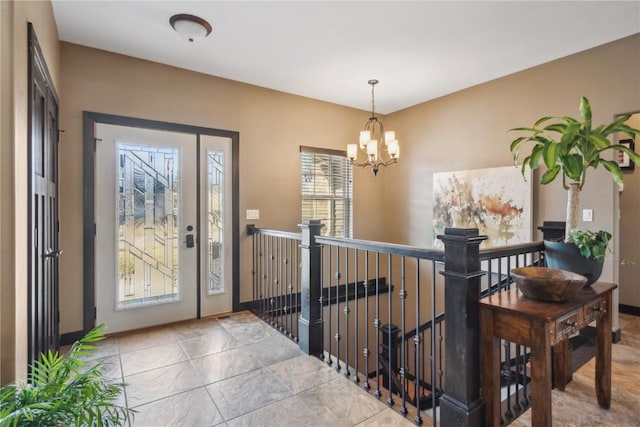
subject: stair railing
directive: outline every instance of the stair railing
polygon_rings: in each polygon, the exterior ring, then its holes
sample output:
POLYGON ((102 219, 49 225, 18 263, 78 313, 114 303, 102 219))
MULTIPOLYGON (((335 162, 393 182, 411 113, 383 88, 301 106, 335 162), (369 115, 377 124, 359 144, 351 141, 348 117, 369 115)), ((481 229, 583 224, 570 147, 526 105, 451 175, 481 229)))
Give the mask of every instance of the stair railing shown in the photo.
MULTIPOLYGON (((473 229, 449 229, 438 238, 444 242, 445 251, 366 241, 320 237, 321 221, 303 221, 300 234, 248 227, 248 232, 254 239, 253 260, 254 299, 251 308, 276 328, 296 340, 303 351, 323 358, 327 363, 418 424, 422 423, 422 415, 433 416, 433 425, 483 426, 484 405, 480 393, 480 365, 478 299, 511 287, 510 268, 543 263, 541 242, 479 251, 479 245, 485 238, 473 229)), ((528 406, 527 348, 505 342, 503 357, 504 382, 508 390, 503 420, 506 425, 528 406)))
POLYGON ((268 229, 258 229, 251 225, 247 227, 247 232, 253 239, 252 269, 253 283, 253 300, 251 304, 251 309, 266 322, 293 340, 298 342, 298 314, 301 308, 300 292, 301 286, 301 246, 302 234, 268 229))
MULTIPOLYGON (((443 280, 439 273, 442 269, 444 251, 352 239, 344 239, 316 236, 315 241, 321 249, 321 285, 337 303, 322 309, 323 358, 326 362, 401 413, 413 419, 416 424, 422 424, 424 411, 432 408, 438 397, 432 394, 434 379, 441 378, 442 362, 436 350, 441 344, 441 339, 433 334, 409 332, 419 330, 428 322, 435 324, 438 313, 442 312, 443 298, 443 280), (367 298, 349 300, 343 292, 343 284, 366 293, 367 298), (397 336, 386 333, 387 325, 397 325, 397 336)), ((437 410, 429 413, 437 421, 437 410)))

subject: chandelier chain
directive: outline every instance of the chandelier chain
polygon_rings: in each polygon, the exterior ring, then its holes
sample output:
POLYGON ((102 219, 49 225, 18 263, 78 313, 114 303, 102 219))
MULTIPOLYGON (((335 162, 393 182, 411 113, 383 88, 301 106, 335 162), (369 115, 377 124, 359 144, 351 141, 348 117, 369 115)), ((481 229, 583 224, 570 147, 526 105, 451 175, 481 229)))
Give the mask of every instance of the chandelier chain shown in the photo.
POLYGON ((373 119, 375 116, 375 94, 374 96, 375 83, 372 83, 371 86, 372 104, 371 102, 372 107, 371 116, 373 119))

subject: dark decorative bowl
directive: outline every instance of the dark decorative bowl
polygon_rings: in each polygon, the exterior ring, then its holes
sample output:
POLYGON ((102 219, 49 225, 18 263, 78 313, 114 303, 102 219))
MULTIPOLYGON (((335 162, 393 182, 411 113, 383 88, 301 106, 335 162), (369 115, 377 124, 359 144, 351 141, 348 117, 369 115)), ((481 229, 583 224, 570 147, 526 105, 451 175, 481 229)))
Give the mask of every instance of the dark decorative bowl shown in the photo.
POLYGON ((515 281, 518 288, 525 297, 536 300, 551 302, 562 302, 567 301, 574 297, 578 292, 587 282, 587 278, 579 274, 563 270, 541 267, 524 267, 511 269, 511 274, 515 281))

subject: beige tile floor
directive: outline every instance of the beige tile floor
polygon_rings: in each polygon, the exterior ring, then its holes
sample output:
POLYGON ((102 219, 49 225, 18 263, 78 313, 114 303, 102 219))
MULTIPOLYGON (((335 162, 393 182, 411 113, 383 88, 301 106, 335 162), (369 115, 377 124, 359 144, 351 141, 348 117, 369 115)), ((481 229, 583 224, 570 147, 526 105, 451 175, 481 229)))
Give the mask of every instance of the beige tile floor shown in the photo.
POLYGON ((102 359, 108 376, 125 382, 124 403, 136 410, 133 426, 275 426, 408 426, 413 425, 386 405, 316 358, 303 354, 294 343, 250 313, 243 312, 223 318, 195 321, 148 330, 124 336, 107 338, 93 355, 94 359, 102 359))
MULTIPOLYGON (((106 339, 99 347, 93 358, 103 360, 108 376, 127 383, 122 402, 137 410, 132 426, 275 426, 411 426, 414 414, 404 418, 372 395, 317 359, 303 354, 294 343, 250 313, 242 312, 225 318, 194 321, 106 339)), ((565 392, 553 391, 553 426, 640 426, 640 317, 621 315, 622 342, 613 346, 613 401, 610 411, 598 407, 593 389, 594 361, 588 363, 575 373, 565 392)), ((530 426, 530 410, 514 422, 514 426, 530 426)), ((432 424, 429 415, 423 415, 424 425, 432 424)))

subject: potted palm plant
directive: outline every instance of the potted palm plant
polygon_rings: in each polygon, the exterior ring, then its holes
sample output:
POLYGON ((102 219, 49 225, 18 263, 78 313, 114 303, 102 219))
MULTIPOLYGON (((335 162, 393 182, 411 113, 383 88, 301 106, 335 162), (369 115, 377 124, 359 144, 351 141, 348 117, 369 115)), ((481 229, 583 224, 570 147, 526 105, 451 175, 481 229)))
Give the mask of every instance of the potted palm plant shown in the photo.
POLYGON ((527 166, 534 170, 544 164, 546 171, 541 175, 540 183, 546 185, 561 177, 564 189, 568 191, 565 237, 565 242, 545 243, 545 251, 549 267, 564 269, 586 275, 590 283, 595 282, 601 273, 605 249, 611 235, 605 231, 593 233, 577 230, 579 201, 580 193, 585 183, 588 169, 602 166, 618 185, 623 183, 623 174, 617 162, 607 159, 604 154, 613 151, 627 154, 632 162, 640 165, 640 157, 626 146, 612 143, 608 137, 617 133, 623 133, 633 139, 640 131, 627 125, 630 115, 622 116, 610 123, 593 127, 591 106, 587 98, 582 97, 579 105, 580 118, 545 116, 536 121, 532 127, 519 127, 510 130, 526 133, 512 141, 509 148, 517 165, 521 155, 525 154, 521 164, 523 175, 527 166), (567 260, 578 265, 567 265, 563 263, 567 260))
POLYGON ((68 354, 64 357, 57 352, 50 351, 41 355, 41 360, 32 364, 28 383, 8 385, 0 388, 0 426, 117 426, 128 425, 134 411, 116 403, 125 385, 108 380, 103 373, 101 362, 97 362, 88 368, 84 360, 95 347, 94 343, 104 339, 105 324, 101 324, 78 341, 73 344, 68 354))

